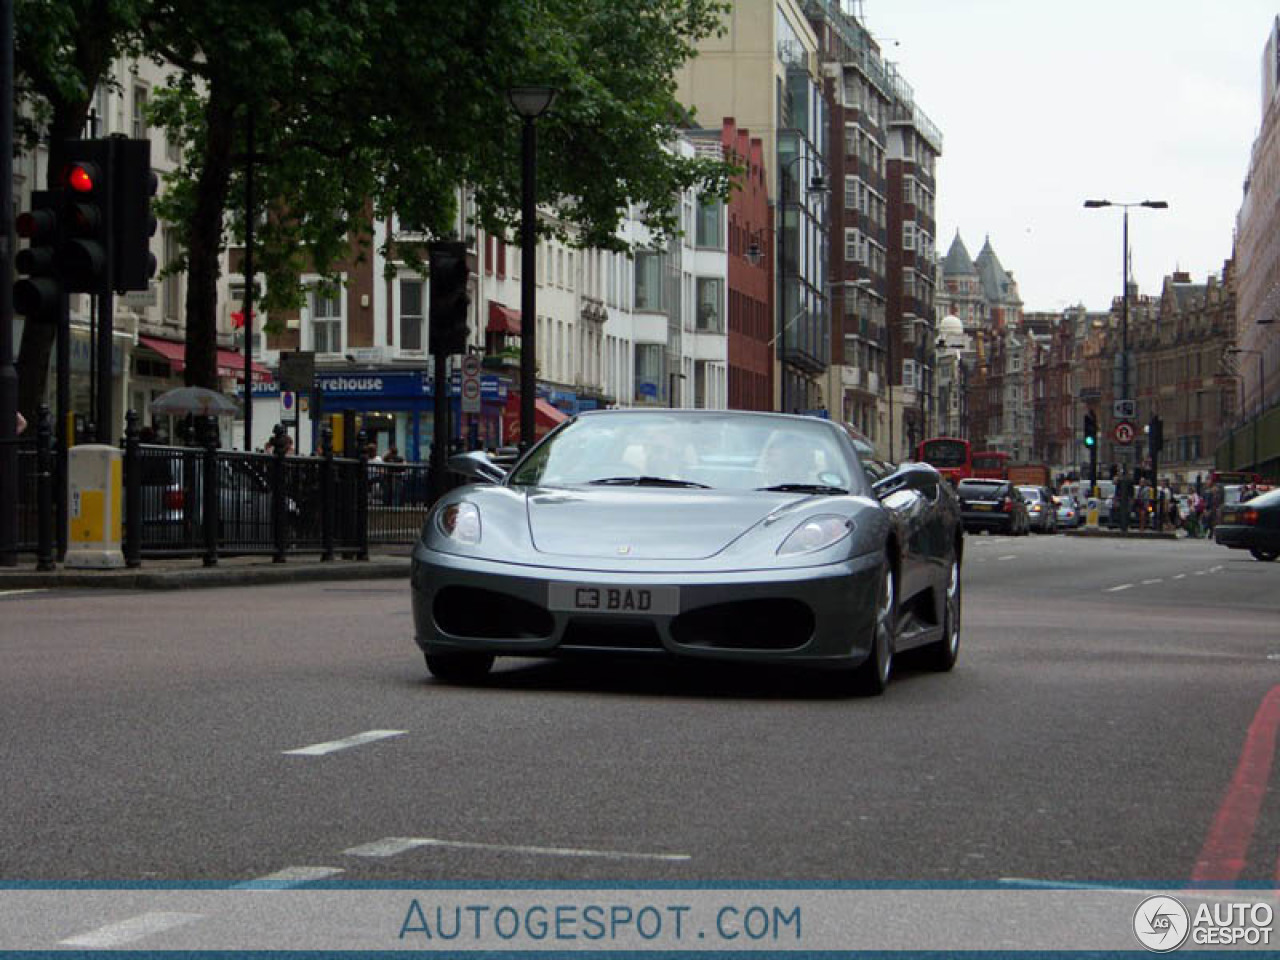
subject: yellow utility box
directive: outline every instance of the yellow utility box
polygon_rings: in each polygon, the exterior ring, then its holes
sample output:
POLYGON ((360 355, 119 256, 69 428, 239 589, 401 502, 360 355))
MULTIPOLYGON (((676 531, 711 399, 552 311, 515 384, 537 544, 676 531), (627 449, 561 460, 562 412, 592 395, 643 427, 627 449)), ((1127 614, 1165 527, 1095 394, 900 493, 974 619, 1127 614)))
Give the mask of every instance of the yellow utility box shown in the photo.
POLYGON ((122 551, 123 465, 123 452, 114 446, 87 443, 68 450, 68 526, 66 567, 100 569, 126 566, 122 551))

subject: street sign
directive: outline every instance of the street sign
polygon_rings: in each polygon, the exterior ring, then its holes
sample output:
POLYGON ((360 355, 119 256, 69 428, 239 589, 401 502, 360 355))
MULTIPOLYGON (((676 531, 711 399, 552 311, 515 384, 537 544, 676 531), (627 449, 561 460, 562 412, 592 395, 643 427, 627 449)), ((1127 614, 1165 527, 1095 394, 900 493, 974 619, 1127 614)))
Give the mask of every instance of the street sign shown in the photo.
POLYGON ((1132 420, 1136 415, 1136 406, 1135 401, 1122 399, 1123 400, 1115 400, 1113 404, 1113 417, 1118 420, 1132 420))
POLYGON ((279 398, 280 408, 280 419, 282 423, 292 424, 296 422, 298 417, 298 410, 296 393, 289 391, 282 391, 279 398))
POLYGON ((1125 419, 1116 423, 1113 429, 1113 436, 1116 443, 1123 445, 1127 445, 1131 444, 1135 436, 1135 429, 1133 424, 1125 419))
POLYGON ((474 354, 467 354, 462 361, 460 392, 461 398, 461 409, 463 413, 479 413, 481 409, 481 381, 480 377, 481 365, 480 358, 474 354))
POLYGON ((293 351, 280 353, 280 370, 281 390, 297 392, 310 392, 314 382, 315 351, 293 351))

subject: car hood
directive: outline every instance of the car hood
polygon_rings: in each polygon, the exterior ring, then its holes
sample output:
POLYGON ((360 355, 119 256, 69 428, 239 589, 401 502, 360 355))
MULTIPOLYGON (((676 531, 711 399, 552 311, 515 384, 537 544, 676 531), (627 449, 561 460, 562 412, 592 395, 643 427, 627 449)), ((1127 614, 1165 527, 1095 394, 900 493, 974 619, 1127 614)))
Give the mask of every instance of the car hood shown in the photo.
POLYGON ((689 560, 711 558, 781 508, 808 499, 794 494, 725 492, 712 490, 617 487, 611 488, 531 491, 526 499, 529 528, 534 549, 541 554, 587 558, 655 560, 689 560))

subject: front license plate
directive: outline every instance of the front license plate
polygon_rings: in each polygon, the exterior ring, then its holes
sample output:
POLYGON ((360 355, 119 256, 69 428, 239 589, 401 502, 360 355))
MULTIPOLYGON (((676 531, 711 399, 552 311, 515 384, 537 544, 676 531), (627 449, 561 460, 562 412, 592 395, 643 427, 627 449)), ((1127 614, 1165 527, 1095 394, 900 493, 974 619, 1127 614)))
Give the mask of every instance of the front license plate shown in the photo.
POLYGON ((679 586, 644 587, 562 583, 551 583, 549 591, 548 607, 553 610, 585 613, 659 615, 670 616, 679 613, 679 586))

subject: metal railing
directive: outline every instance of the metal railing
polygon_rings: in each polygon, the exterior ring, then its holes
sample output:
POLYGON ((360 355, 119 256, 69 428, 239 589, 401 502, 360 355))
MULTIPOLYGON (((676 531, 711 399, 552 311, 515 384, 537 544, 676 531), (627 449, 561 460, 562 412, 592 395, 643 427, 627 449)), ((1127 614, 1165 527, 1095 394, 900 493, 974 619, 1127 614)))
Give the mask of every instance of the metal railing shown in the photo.
MULTIPOLYGON (((168 446, 140 443, 136 414, 129 412, 123 445, 123 552, 127 566, 139 566, 144 558, 202 557, 206 565, 216 564, 219 557, 267 554, 279 563, 300 554, 316 554, 328 561, 336 555, 365 560, 371 546, 411 545, 416 541, 433 502, 430 464, 371 462, 363 451, 358 458, 335 457, 327 430, 322 431, 322 455, 303 457, 285 453, 285 433, 278 427, 266 453, 218 449, 216 430, 206 430, 203 446, 168 446)), ((18 553, 35 553, 42 570, 53 568, 53 506, 57 496, 52 470, 54 447, 48 411, 43 409, 38 435, 13 441, 18 447, 18 553)), ((450 472, 443 487, 449 490, 467 481, 450 472)), ((362 430, 356 449, 367 449, 362 430)))

